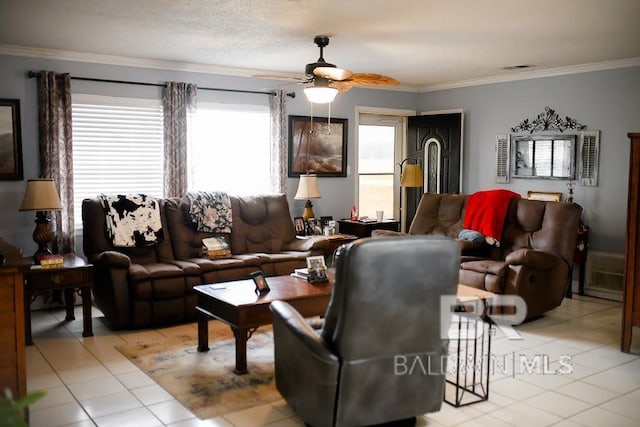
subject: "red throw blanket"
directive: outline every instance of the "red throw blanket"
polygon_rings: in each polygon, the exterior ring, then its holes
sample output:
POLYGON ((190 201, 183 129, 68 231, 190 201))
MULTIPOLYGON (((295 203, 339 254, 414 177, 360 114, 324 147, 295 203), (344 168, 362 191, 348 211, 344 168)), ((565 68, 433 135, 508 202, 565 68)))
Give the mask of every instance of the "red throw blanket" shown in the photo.
POLYGON ((463 228, 478 231, 487 238, 495 239, 497 247, 501 238, 505 219, 508 207, 512 198, 521 198, 519 194, 506 190, 496 189, 476 192, 468 196, 465 209, 463 228))

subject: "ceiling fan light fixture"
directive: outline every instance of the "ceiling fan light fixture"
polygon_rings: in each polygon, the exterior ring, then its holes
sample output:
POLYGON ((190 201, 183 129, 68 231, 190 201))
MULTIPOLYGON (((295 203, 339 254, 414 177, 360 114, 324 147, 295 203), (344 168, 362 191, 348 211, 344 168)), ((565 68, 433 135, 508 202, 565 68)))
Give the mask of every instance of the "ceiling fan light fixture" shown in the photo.
POLYGON ((317 104, 324 104, 333 102, 338 92, 338 89, 326 86, 312 86, 304 88, 304 92, 309 102, 317 104))

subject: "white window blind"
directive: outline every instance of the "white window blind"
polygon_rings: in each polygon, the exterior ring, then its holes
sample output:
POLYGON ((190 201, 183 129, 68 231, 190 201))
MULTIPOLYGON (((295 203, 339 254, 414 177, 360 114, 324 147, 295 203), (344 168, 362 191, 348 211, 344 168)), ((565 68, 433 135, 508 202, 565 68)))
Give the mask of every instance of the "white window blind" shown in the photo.
POLYGON ((140 100, 126 98, 75 96, 72 108, 74 181, 74 209, 76 228, 82 227, 81 206, 83 199, 103 194, 122 194, 141 193, 162 198, 163 192, 163 118, 162 107, 158 101, 140 100))

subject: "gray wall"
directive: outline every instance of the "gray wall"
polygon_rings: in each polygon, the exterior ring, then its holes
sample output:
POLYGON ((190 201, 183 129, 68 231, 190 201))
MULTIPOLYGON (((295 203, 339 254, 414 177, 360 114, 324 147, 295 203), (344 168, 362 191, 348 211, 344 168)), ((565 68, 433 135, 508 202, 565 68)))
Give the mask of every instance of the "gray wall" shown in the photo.
MULTIPOLYGON (((20 99, 24 173, 25 181, 0 181, 0 237, 21 248, 26 256, 35 252, 36 246, 31 237, 34 227, 35 213, 18 211, 26 185, 26 179, 38 177, 39 169, 36 80, 25 77, 28 70, 50 70, 58 72, 68 72, 75 76, 162 83, 166 81, 183 81, 196 83, 201 87, 215 87, 251 90, 271 90, 280 86, 283 90, 295 91, 297 95, 295 99, 288 98, 287 114, 310 115, 310 104, 306 101, 300 84, 282 86, 283 82, 258 79, 118 66, 0 55, 0 98, 20 99)), ((418 95, 414 93, 359 88, 339 95, 332 105, 331 116, 348 119, 348 176, 344 178, 319 178, 319 189, 323 197, 313 201, 315 214, 319 216, 347 217, 354 201, 355 185, 354 173, 355 157, 355 106, 414 109, 418 95)), ((161 88, 80 81, 72 79, 72 92, 80 93, 160 99, 161 88)), ((198 91, 199 100, 212 102, 267 105, 269 99, 264 95, 253 95, 206 91, 198 91)), ((287 180, 287 190, 292 216, 302 215, 304 201, 293 200, 298 182, 297 178, 287 180)), ((313 116, 327 116, 327 106, 315 106, 313 116)))
MULTIPOLYGON (((629 144, 626 133, 640 130, 640 67, 627 68, 431 92, 421 94, 371 89, 355 89, 339 95, 332 105, 331 116, 349 119, 348 140, 348 176, 344 178, 320 178, 319 183, 322 198, 313 201, 316 216, 332 215, 336 218, 346 217, 354 200, 355 106, 407 109, 429 111, 462 108, 465 114, 464 135, 463 193, 490 188, 506 188, 524 195, 529 190, 567 191, 565 182, 538 180, 514 180, 509 184, 495 184, 495 137, 526 118, 534 117, 547 106, 554 108, 562 116, 569 116, 601 132, 601 148, 599 187, 575 187, 575 201, 585 208, 584 220, 591 228, 591 250, 624 252, 629 144)), ((283 82, 270 82, 258 79, 42 59, 0 55, 0 98, 18 98, 21 102, 23 151, 25 179, 38 177, 38 145, 36 81, 26 77, 26 71, 46 69, 78 76, 141 81, 161 83, 168 80, 193 82, 202 87, 218 87, 255 90, 272 89, 283 82)), ((22 248, 26 255, 36 250, 32 238, 34 213, 17 211, 26 185, 26 181, 0 181, 0 236, 22 248)), ((161 88, 72 81, 72 92, 159 99, 161 95, 161 88)), ((266 96, 199 91, 199 100, 214 102, 264 104, 268 102, 266 96)), ((288 101, 287 114, 310 115, 310 106, 304 97, 300 84, 282 87, 297 92, 297 97, 288 101)), ((298 179, 288 179, 288 194, 292 215, 300 215, 305 201, 293 201, 298 179)), ((327 106, 315 106, 314 116, 327 116, 327 106)))
POLYGON ((422 93, 418 95, 418 112, 462 108, 465 114, 464 135, 463 193, 492 188, 504 188, 525 195, 528 190, 559 191, 566 197, 567 192, 566 181, 514 179, 508 184, 495 184, 495 135, 509 133, 510 128, 518 124, 525 118, 533 118, 547 106, 554 108, 561 117, 569 116, 593 130, 600 130, 599 186, 595 187, 575 186, 574 201, 584 207, 583 221, 590 226, 590 250, 611 252, 624 252, 626 221, 629 151, 628 132, 640 131, 640 66, 620 69, 577 74, 422 93))

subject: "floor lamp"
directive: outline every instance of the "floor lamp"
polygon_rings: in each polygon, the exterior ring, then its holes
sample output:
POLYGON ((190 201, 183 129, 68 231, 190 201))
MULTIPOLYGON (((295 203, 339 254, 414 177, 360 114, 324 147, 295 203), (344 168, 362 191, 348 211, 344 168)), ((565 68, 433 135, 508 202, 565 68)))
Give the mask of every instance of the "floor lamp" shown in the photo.
POLYGON ((419 188, 423 186, 423 176, 419 158, 406 158, 400 164, 400 185, 401 189, 400 194, 400 214, 401 224, 403 221, 403 216, 405 225, 401 231, 405 231, 409 228, 406 225, 406 216, 402 204, 402 188, 419 188))

